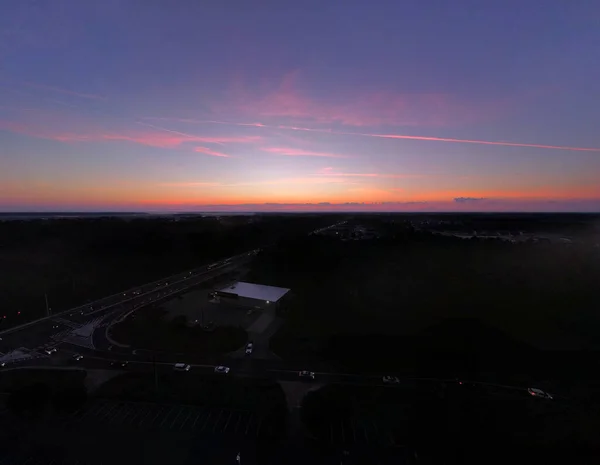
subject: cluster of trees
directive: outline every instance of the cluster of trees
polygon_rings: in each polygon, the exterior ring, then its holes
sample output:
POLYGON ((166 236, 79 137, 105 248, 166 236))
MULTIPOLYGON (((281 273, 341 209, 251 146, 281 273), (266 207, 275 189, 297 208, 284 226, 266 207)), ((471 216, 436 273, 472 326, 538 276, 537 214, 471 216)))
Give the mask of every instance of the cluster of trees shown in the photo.
POLYGON ((71 413, 82 407, 87 400, 87 390, 84 384, 85 372, 72 370, 67 371, 32 369, 25 369, 16 371, 4 372, 0 378, 0 388, 9 394, 6 403, 7 408, 15 414, 33 419, 42 417, 46 413, 71 413))

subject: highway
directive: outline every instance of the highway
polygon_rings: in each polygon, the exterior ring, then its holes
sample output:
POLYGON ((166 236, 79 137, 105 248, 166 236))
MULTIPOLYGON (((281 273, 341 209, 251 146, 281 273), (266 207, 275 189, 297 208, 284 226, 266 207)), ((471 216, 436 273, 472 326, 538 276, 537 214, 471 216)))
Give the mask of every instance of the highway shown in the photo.
POLYGON ((231 271, 249 261, 257 251, 253 250, 223 260, 218 262, 171 276, 127 290, 69 310, 0 332, 0 358, 9 365, 14 362, 6 355, 17 351, 28 355, 43 356, 43 347, 53 344, 57 336, 89 324, 99 325, 90 338, 92 345, 97 342, 99 351, 107 350, 111 344, 105 338, 105 331, 101 330, 105 322, 115 318, 119 315, 134 309, 140 309, 146 305, 157 302, 168 297, 185 291, 206 281, 231 271))

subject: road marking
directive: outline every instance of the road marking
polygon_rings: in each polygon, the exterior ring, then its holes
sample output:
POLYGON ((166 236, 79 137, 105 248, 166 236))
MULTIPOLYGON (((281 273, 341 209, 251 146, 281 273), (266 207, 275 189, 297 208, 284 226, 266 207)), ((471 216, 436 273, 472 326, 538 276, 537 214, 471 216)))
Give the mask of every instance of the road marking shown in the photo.
POLYGON ((140 406, 140 407, 135 414, 130 418, 129 423, 129 424, 133 426, 137 426, 140 424, 135 421, 134 421, 137 417, 139 421, 139 419, 148 415, 150 408, 147 406, 140 406), (141 415, 144 414, 145 412, 145 415, 141 415))
POLYGON ((173 428, 173 427, 180 415, 184 410, 183 408, 181 409, 180 409, 170 426, 169 429, 173 428))
POLYGON ((192 425, 192 429, 194 429, 197 421, 198 421, 199 418, 203 417, 205 409, 205 407, 203 407, 201 411, 196 417, 193 424, 192 425))
MULTIPOLYGON (((97 405, 88 406, 90 407, 86 410, 84 414, 79 417, 76 421, 76 423, 80 422, 89 415, 97 409, 98 405, 96 404, 97 405)), ((97 414, 95 413, 94 412, 92 416, 94 416, 97 414)))
POLYGON ((250 425, 253 415, 254 414, 250 414, 246 427, 245 432, 244 434, 247 435, 249 430, 250 425))
POLYGON ((239 425, 241 421, 243 414, 242 412, 238 412, 238 422, 237 420, 236 425, 234 430, 234 434, 236 434, 238 430, 239 425))
POLYGON ((131 410, 121 419, 121 423, 125 423, 125 419, 130 415, 128 414, 135 412, 134 418, 137 414, 138 414, 140 410, 137 409, 141 406, 137 405, 135 406, 133 406, 131 410))
POLYGON ((101 407, 95 414, 95 416, 99 416, 102 411, 111 404, 107 403, 109 402, 106 402, 102 403, 101 407))
POLYGON ((256 436, 259 437, 260 429, 263 422, 262 421, 262 417, 259 417, 258 423, 257 427, 256 436))
POLYGON ((225 432, 228 426, 230 420, 233 414, 233 410, 232 412, 231 410, 228 418, 221 432, 225 432))
POLYGON ((148 406, 141 412, 147 412, 141 417, 139 417, 137 422, 133 422, 132 420, 132 425, 134 425, 138 427, 140 427, 153 410, 152 407, 148 406))
POLYGON ((175 407, 171 407, 168 412, 163 419, 159 426, 159 428, 161 428, 165 422, 167 418, 168 418, 175 407))
POLYGON ((215 423, 214 424, 213 429, 212 431, 214 432, 220 420, 223 413, 223 409, 220 409, 219 415, 215 423))
MULTIPOLYGON (((150 423, 150 426, 152 426, 154 422, 159 415, 166 407, 160 406, 158 407, 158 411, 157 413, 153 418, 150 423)), ((140 423, 140 427, 141 425, 143 423, 140 423)))
POLYGON ((180 427, 179 430, 182 430, 188 420, 191 416, 195 409, 189 409, 189 410, 188 414, 183 422, 180 427))
POLYGON ((121 403, 117 403, 111 414, 104 417, 105 420, 109 422, 109 423, 121 413, 122 413, 122 410, 125 406, 121 403))
POLYGON ((124 414, 122 413, 129 413, 131 407, 127 405, 124 405, 122 410, 119 411, 110 419, 109 424, 112 424, 114 421, 119 420, 116 422, 120 423, 122 419, 122 418, 119 417, 124 414))
POLYGON ((208 421, 212 415, 212 413, 214 412, 210 411, 201 429, 201 431, 204 431, 204 429, 206 425, 208 422, 208 421))
POLYGON ((111 413, 116 407, 119 404, 115 403, 112 403, 108 411, 105 412, 100 419, 103 420, 107 418, 108 418, 111 413))

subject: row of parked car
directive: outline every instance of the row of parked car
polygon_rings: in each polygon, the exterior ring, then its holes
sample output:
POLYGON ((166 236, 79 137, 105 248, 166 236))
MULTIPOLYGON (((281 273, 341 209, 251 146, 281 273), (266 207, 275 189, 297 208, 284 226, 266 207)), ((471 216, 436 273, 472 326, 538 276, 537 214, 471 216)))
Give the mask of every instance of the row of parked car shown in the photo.
MULTIPOLYGON (((174 371, 180 371, 185 372, 190 371, 191 367, 191 365, 184 363, 177 363, 173 366, 174 371)), ((215 373, 226 374, 230 372, 230 368, 225 366, 217 366, 213 369, 215 373)))

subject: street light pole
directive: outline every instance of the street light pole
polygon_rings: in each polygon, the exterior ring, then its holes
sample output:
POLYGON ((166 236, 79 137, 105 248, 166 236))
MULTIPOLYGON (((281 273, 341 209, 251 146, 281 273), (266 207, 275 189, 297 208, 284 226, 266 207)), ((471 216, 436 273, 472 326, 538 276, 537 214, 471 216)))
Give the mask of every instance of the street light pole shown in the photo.
POLYGON ((156 365, 156 354, 153 350, 153 369, 154 373, 155 391, 156 395, 158 395, 158 381, 156 365))
POLYGON ((46 311, 46 316, 49 317, 50 315, 50 308, 49 308, 47 292, 44 292, 45 301, 46 311))

